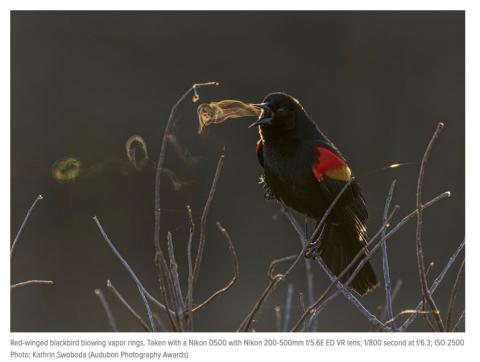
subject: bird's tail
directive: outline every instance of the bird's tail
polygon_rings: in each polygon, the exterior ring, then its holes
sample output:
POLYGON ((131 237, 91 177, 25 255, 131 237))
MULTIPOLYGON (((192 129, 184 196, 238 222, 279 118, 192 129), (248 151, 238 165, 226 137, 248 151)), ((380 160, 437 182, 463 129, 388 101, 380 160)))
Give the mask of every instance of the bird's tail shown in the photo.
MULTIPOLYGON (((356 218, 349 222, 340 224, 326 223, 321 233, 318 244, 317 250, 312 251, 312 255, 320 256, 333 273, 338 276, 351 262, 360 250, 362 249, 366 242, 366 230, 363 224, 356 218)), ((374 289, 379 285, 373 269, 368 261, 355 277, 348 287, 363 296, 374 289)), ((363 258, 362 256, 344 275, 340 280, 343 284, 347 281, 360 262, 363 258)))

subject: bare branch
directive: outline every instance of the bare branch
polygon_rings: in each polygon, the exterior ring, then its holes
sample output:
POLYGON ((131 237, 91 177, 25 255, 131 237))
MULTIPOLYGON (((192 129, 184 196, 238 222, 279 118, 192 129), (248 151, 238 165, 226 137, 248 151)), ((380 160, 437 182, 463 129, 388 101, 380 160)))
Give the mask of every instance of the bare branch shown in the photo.
POLYGON ((207 82, 203 83, 199 83, 195 84, 186 91, 177 101, 172 107, 164 131, 160 150, 157 162, 155 178, 155 215, 154 238, 155 249, 157 253, 163 253, 160 246, 160 238, 161 200, 160 190, 161 184, 161 176, 166 154, 166 149, 168 142, 168 137, 172 129, 173 129, 175 117, 179 106, 190 93, 194 92, 194 101, 198 100, 198 96, 197 89, 206 86, 218 86, 219 82, 207 82))
POLYGON ((188 270, 188 279, 187 281, 188 285, 188 289, 185 303, 187 308, 188 314, 188 326, 190 331, 193 331, 193 275, 192 252, 192 244, 194 235, 195 227, 190 206, 187 206, 187 213, 190 227, 187 248, 188 270))
POLYGON ((422 234, 423 214, 422 192, 422 188, 425 170, 431 150, 435 141, 439 135, 444 126, 444 124, 440 122, 437 127, 428 145, 423 157, 420 168, 417 185, 416 199, 417 215, 416 240, 417 260, 417 264, 423 299, 427 301, 431 309, 434 313, 435 320, 440 331, 445 331, 445 327, 442 320, 440 313, 432 296, 429 291, 426 275, 423 252, 422 234))
POLYGON ((431 311, 426 311, 408 310, 403 310, 394 317, 391 319, 386 321, 385 324, 386 327, 392 324, 399 318, 402 316, 406 315, 417 314, 421 314, 426 315, 434 313, 431 311))
MULTIPOLYGON (((439 274, 432 284, 429 290, 430 294, 433 294, 442 281, 446 274, 453 264, 455 260, 463 249, 465 245, 465 239, 459 245, 453 255, 449 259, 447 263, 443 269, 439 274)), ((405 331, 417 317, 417 314, 412 314, 402 325, 399 329, 401 331, 405 331)), ((420 301, 415 309, 418 311, 421 311, 424 303, 420 301)))
POLYGON ((184 327, 185 305, 182 292, 178 272, 178 266, 175 257, 173 244, 173 240, 171 232, 167 232, 167 247, 169 258, 169 269, 172 281, 173 287, 172 293, 175 307, 177 313, 179 317, 179 323, 183 331, 184 327))
POLYGON ((193 276, 193 280, 194 286, 197 281, 203 256, 205 246, 206 232, 206 225, 208 213, 215 193, 217 184, 221 171, 223 167, 224 159, 224 155, 221 155, 217 164, 217 166, 208 197, 205 204, 202 214, 200 226, 200 230, 199 243, 196 256, 195 261, 193 276))
MULTIPOLYGON (((238 331, 245 332, 249 330, 252 323, 254 317, 262 305, 273 291, 279 282, 285 279, 285 275, 288 273, 282 274, 273 274, 275 266, 279 263, 287 261, 295 258, 294 264, 298 261, 298 256, 293 255, 273 260, 270 265, 268 269, 269 282, 267 286, 257 301, 252 309, 242 322, 237 330, 238 331)), ((291 268, 288 269, 291 270, 291 268)))
MULTIPOLYGON (((300 305, 302 309, 302 312, 305 312, 306 308, 305 307, 305 303, 303 293, 299 292, 300 305)), ((307 332, 309 331, 308 328, 306 321, 305 320, 302 331, 307 332)))
MULTIPOLYGON (((408 214, 390 230, 385 236, 385 240, 389 240, 395 233, 411 219, 416 216, 417 210, 415 210, 408 214)), ((379 320, 364 308, 358 300, 353 296, 354 299, 349 299, 362 313, 370 321, 382 328, 383 323, 378 324, 379 320)), ((311 312, 312 316, 317 315, 322 310, 341 292, 337 291, 312 311, 307 310, 307 313, 302 316, 302 318, 306 318, 311 312)), ((377 243, 374 247, 369 250, 369 254, 363 259, 359 263, 356 269, 352 273, 350 277, 352 280, 366 263, 373 254, 377 251, 381 244, 377 243)), ((450 197, 451 193, 447 191, 435 197, 423 205, 424 210, 425 209, 433 205, 439 201, 447 197, 450 197)), ((300 237, 304 237, 301 232, 295 219, 291 219, 292 224, 300 237)), ((373 237, 366 246, 368 247, 372 241, 373 237)), ((383 230, 384 224, 377 234, 383 230)), ((341 288, 341 282, 336 285, 341 288)), ((347 270, 351 267, 350 265, 345 269, 347 270)), ((348 281, 344 284, 347 285, 348 281)), ((354 258, 355 260, 358 255, 354 258)))
MULTIPOLYGON (((332 273, 320 257, 315 259, 317 261, 332 282, 330 284, 320 297, 311 305, 307 309, 296 323, 292 329, 292 331, 297 331, 306 318, 310 315, 315 315, 316 311, 325 300, 331 288, 335 285, 347 298, 350 301, 358 308, 361 313, 365 315, 370 322, 378 326, 383 326, 383 323, 365 308, 361 302, 346 288, 352 281, 356 275, 373 254, 373 249, 368 253, 368 248, 388 224, 398 207, 396 206, 386 221, 379 230, 370 240, 357 254, 351 261, 347 267, 337 276, 332 273), (364 259, 360 261, 358 265, 345 284, 341 284, 340 280, 355 264, 362 255, 366 255, 364 259)), ((290 220, 301 239, 303 236, 299 231, 297 221, 293 218, 290 220)), ((374 247, 377 248, 381 244, 379 243, 374 247)))
POLYGON ((195 84, 186 91, 177 101, 172 107, 165 128, 156 167, 155 178, 154 213, 154 235, 155 257, 155 262, 157 269, 160 289, 166 305, 166 309, 170 311, 174 308, 174 316, 169 312, 167 314, 174 330, 180 329, 179 322, 179 317, 177 311, 174 307, 174 303, 172 293, 173 287, 173 283, 160 243, 161 200, 161 196, 160 192, 161 186, 161 177, 166 154, 166 149, 168 142, 168 138, 173 128, 175 121, 175 117, 179 106, 188 95, 192 92, 194 93, 193 101, 198 100, 198 94, 197 89, 206 86, 218 85, 218 82, 208 82, 195 84))
POLYGON ((430 262, 426 269, 425 273, 426 275, 427 278, 430 272, 433 268, 434 266, 434 262, 432 262, 434 261, 430 262))
MULTIPOLYGON (((255 315, 265 301, 275 288, 278 283, 286 278, 306 252, 307 248, 313 244, 323 225, 326 219, 333 209, 335 205, 353 180, 353 177, 349 182, 348 181, 336 196, 318 224, 309 241, 308 241, 303 237, 303 248, 297 256, 293 255, 272 261, 268 273, 270 280, 266 288, 256 303, 251 311, 242 322, 238 330, 241 331, 248 331, 255 315), (273 275, 273 270, 276 264, 292 259, 295 258, 293 262, 283 274, 273 275)), ((285 204, 280 200, 283 207, 283 211, 289 219, 295 219, 288 210, 285 204)), ((301 233, 299 226, 297 232, 301 233)))
MULTIPOLYGON (((398 279, 396 283, 391 294, 391 295, 392 304, 400 290, 403 283, 402 280, 398 279)), ((385 321, 387 312, 386 310, 386 306, 382 307, 380 307, 381 310, 381 314, 379 318, 381 321, 385 321)))
MULTIPOLYGON (((149 299, 152 299, 156 301, 147 291, 139 279, 136 274, 119 252, 114 245, 104 230, 100 222, 96 216, 92 217, 104 238, 110 248, 114 253, 124 267, 129 273, 132 278, 136 284, 146 308, 148 316, 152 331, 155 331, 155 326, 154 326, 152 313, 146 297, 149 296, 149 299)), ((163 309, 167 308, 162 304, 157 301, 158 305, 163 309)))
POLYGON ((207 305, 218 296, 224 293, 230 289, 234 285, 238 279, 239 273, 239 263, 237 254, 232 240, 227 230, 217 221, 217 227, 227 240, 234 267, 234 273, 229 283, 224 287, 220 289, 215 292, 203 302, 194 308, 193 309, 193 313, 201 309, 207 305))
POLYGON ((454 329, 455 328, 450 329, 452 320, 453 312, 460 282, 462 278, 465 264, 465 259, 464 259, 457 273, 452 289, 449 300, 447 311, 446 323, 446 327, 447 331, 453 331, 454 329))
POLYGON ((453 332, 457 331, 460 325, 460 324, 463 320, 465 316, 465 310, 463 310, 463 311, 459 317, 452 330, 453 332))
POLYGON ((138 320, 142 327, 146 332, 151 332, 151 330, 149 326, 148 325, 138 313, 133 309, 114 286, 109 279, 108 281, 107 279, 107 287, 120 302, 130 313, 134 318, 138 320))
POLYGON ((54 282, 51 280, 30 280, 22 282, 21 282, 11 285, 11 290, 15 290, 14 289, 32 285, 54 285, 54 282))
POLYGON ((270 279, 268 284, 258 300, 255 304, 253 308, 247 316, 242 322, 240 326, 236 331, 242 332, 246 332, 249 330, 252 323, 255 315, 258 311, 264 302, 273 291, 280 280, 283 276, 279 274, 273 278, 275 279, 270 279))
MULTIPOLYGON (((386 228, 382 231, 381 238, 381 243, 383 258, 383 269, 385 289, 386 301, 385 307, 386 313, 386 318, 389 320, 393 318, 392 296, 391 291, 391 286, 390 271, 388 259, 387 245, 385 240, 386 234, 386 228)), ((396 180, 394 180, 391 185, 389 191, 385 204, 384 210, 383 221, 385 224, 387 221, 388 215, 393 194, 395 188, 396 180)), ((392 323, 392 330, 396 332, 397 328, 394 320, 392 323)))
POLYGON ((43 199, 43 196, 39 193, 32 204, 28 210, 20 227, 15 237, 10 250, 10 259, 12 259, 14 254, 15 249, 19 240, 21 234, 33 210, 38 202, 43 199))
POLYGON ((115 319, 112 313, 109 305, 101 289, 95 289, 94 292, 95 294, 99 299, 104 309, 111 327, 114 332, 118 332, 118 330, 115 319))

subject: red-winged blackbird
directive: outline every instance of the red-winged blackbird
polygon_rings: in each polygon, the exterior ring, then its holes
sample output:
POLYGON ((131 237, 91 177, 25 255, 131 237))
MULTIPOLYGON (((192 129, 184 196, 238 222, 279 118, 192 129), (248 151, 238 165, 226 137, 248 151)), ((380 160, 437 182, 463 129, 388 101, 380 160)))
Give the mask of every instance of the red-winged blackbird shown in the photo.
MULTIPOLYGON (((267 189, 266 196, 282 200, 288 206, 299 212, 319 221, 336 196, 353 175, 344 158, 336 147, 320 130, 304 109, 298 100, 284 93, 273 93, 266 96, 263 103, 255 105, 263 110, 257 121, 250 126, 259 126, 260 139, 257 144, 257 157, 264 170, 263 180, 267 189)), ((365 202, 358 182, 354 179, 342 195, 324 224, 315 247, 305 256, 310 257, 320 256, 335 275, 339 275, 348 265, 367 242, 367 223, 368 215, 365 202)), ((352 281, 349 287, 362 296, 379 285, 371 265, 367 263, 352 281)), ((346 281, 355 269, 356 264, 341 279, 342 283, 346 281)))

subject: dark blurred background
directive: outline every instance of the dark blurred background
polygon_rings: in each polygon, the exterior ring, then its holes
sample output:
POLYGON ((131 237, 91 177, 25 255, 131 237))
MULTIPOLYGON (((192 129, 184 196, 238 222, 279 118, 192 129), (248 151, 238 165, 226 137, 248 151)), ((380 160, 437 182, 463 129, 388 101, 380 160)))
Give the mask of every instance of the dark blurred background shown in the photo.
MULTIPOLYGON (((110 279, 138 311, 145 312, 134 283, 102 239, 91 217, 97 215, 116 245, 152 293, 159 296, 153 259, 153 168, 124 175, 116 165, 70 184, 61 184, 52 179, 51 168, 55 161, 69 157, 81 159, 84 169, 126 159, 124 142, 134 133, 143 136, 155 160, 170 108, 182 93, 195 82, 217 80, 222 85, 199 91, 203 102, 230 98, 257 103, 270 91, 284 91, 297 97, 327 135, 336 143, 359 177, 394 162, 417 162, 412 166, 374 173, 361 179, 369 210, 371 234, 380 227, 384 202, 391 180, 398 179, 394 202, 401 206, 396 220, 414 209, 416 180, 422 155, 439 119, 447 124, 432 153, 424 182, 424 200, 450 189, 454 195, 424 212, 424 243, 426 262, 435 261, 431 276, 436 276, 464 236, 464 12, 11 12, 11 239, 16 234, 26 211, 39 192, 46 198, 37 205, 21 238, 11 268, 11 283, 31 279, 53 279, 56 286, 31 286, 11 292, 11 331, 109 331, 107 320, 94 291, 110 279)), ((188 99, 180 108, 175 133, 180 145, 202 160, 196 165, 186 165, 169 147, 166 166, 188 184, 176 192, 166 178, 162 187, 162 235, 172 230, 182 281, 186 280, 186 243, 188 231, 184 205, 191 204, 197 225, 222 147, 227 155, 209 218, 206 252, 195 297, 197 303, 231 279, 232 265, 225 242, 215 226, 217 219, 227 228, 235 242, 240 260, 240 277, 235 287, 196 315, 195 328, 200 331, 234 331, 267 285, 266 271, 271 260, 299 252, 299 243, 290 225, 281 215, 275 220, 278 204, 266 201, 257 182, 262 171, 255 156, 256 131, 246 127, 253 119, 240 119, 209 127, 205 135, 197 135, 196 106, 188 99)), ((415 251, 415 222, 410 222, 389 243, 392 282, 404 281, 393 309, 413 308, 420 298, 415 251)), ((342 295, 320 315, 320 331, 370 331, 370 325, 342 295)), ((287 287, 283 282, 258 314, 254 327, 258 331, 275 331, 274 306, 284 306, 287 287)), ((306 293, 304 263, 291 274, 295 287, 291 313, 294 321, 301 311, 298 292, 306 293)), ((141 330, 105 289, 121 331, 141 330)), ((440 307, 445 310, 460 258, 435 295, 440 307)), ((373 311, 385 302, 383 286, 361 300, 373 311)), ((319 294, 328 284, 320 269, 315 266, 315 294, 319 294)), ((463 311, 464 293, 462 285, 455 313, 463 311)), ((381 254, 372 258, 377 274, 381 275, 381 254)), ((421 317, 411 330, 427 330, 421 317)))

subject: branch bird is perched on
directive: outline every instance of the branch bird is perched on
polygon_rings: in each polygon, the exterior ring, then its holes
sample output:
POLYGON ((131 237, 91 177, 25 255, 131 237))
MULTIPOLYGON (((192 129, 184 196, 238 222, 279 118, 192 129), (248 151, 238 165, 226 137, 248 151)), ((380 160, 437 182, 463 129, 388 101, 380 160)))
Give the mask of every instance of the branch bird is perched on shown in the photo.
MULTIPOLYGON (((284 93, 273 93, 266 96, 261 104, 254 105, 263 111, 259 117, 250 127, 258 126, 260 135, 257 145, 257 154, 259 162, 264 169, 264 180, 268 195, 281 200, 288 206, 309 217, 319 221, 336 196, 351 179, 352 173, 344 158, 335 146, 320 130, 304 109, 298 100, 284 93)), ((339 275, 349 264, 356 255, 367 243, 367 223, 368 215, 365 202, 358 182, 354 179, 343 194, 326 221, 316 242, 310 246, 306 253, 306 257, 320 256, 335 275, 339 275)), ((348 286, 362 296, 377 287, 378 283, 371 264, 367 263, 348 286)), ((358 263, 341 278, 341 282, 346 282, 358 263)))

